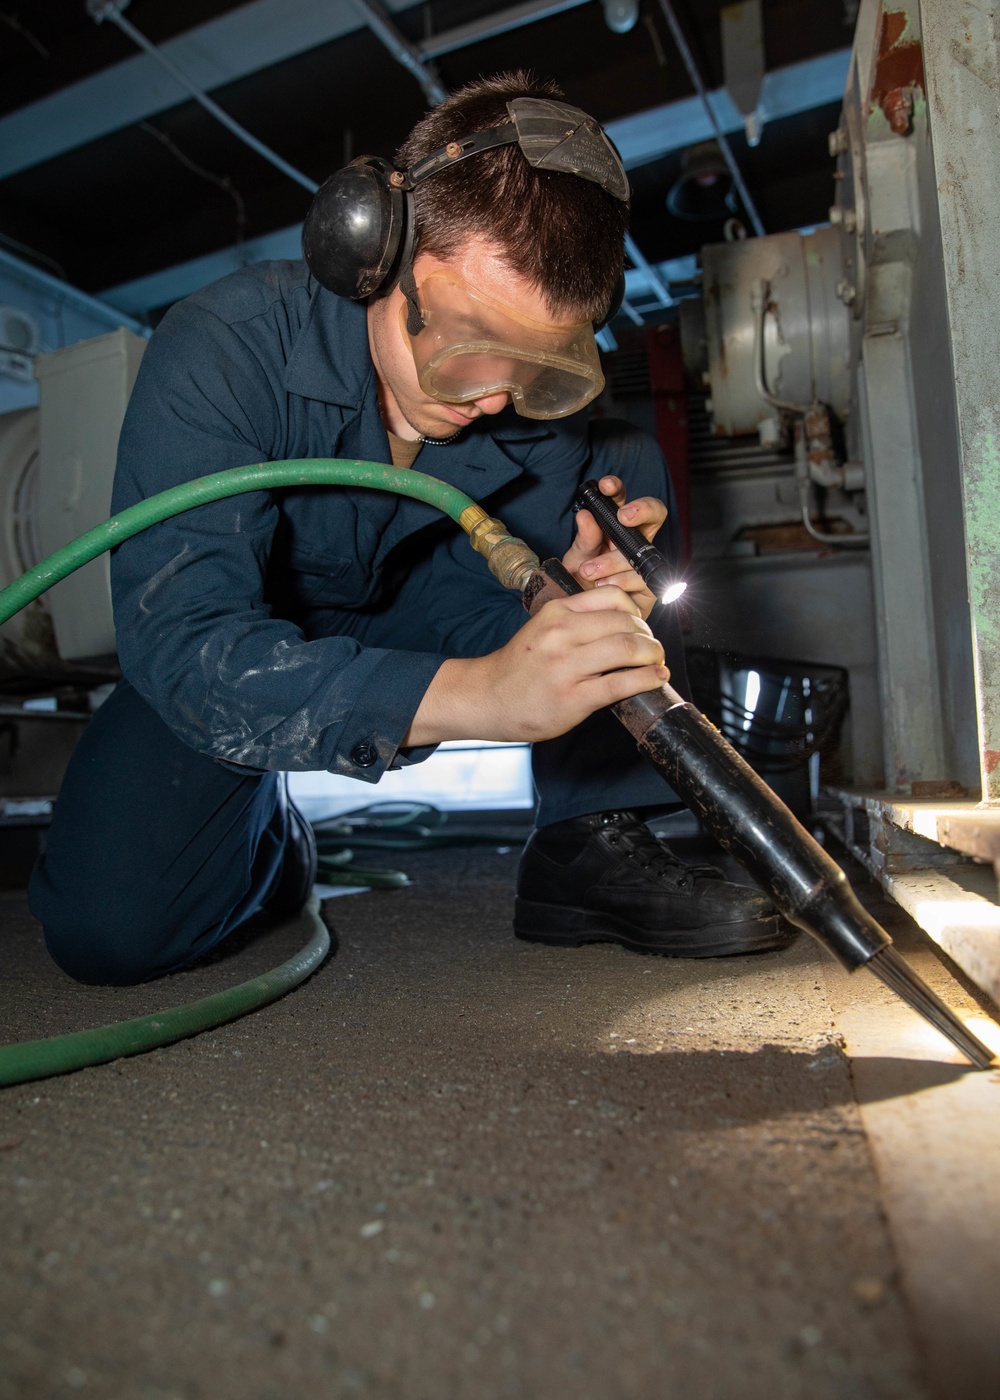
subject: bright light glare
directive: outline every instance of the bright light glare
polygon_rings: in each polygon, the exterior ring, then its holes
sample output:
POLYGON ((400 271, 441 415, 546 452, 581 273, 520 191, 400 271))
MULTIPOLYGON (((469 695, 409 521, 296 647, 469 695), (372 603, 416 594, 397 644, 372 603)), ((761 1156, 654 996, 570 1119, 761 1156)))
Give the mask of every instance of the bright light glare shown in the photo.
POLYGON ((676 581, 668 587, 661 596, 661 603, 664 604, 672 603, 682 596, 688 585, 683 581, 676 581))
POLYGON ((1000 1026, 993 1020, 981 1015, 970 1015, 962 1018, 968 1029, 1000 1058, 1000 1026))
POLYGON ((1000 910, 993 901, 970 891, 964 897, 948 898, 927 897, 909 901, 904 906, 917 922, 936 942, 957 929, 985 929, 1000 935, 1000 910))
POLYGON ((761 683, 760 674, 751 669, 747 675, 744 706, 746 714, 742 726, 744 731, 749 731, 760 695, 761 683))

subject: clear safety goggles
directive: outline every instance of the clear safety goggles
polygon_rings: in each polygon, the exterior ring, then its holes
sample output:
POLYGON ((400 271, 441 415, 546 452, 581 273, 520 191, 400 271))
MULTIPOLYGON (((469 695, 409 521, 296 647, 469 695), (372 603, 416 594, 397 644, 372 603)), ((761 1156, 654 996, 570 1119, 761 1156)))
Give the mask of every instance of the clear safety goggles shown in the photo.
POLYGON ((409 332, 406 305, 401 310, 401 330, 411 349, 421 388, 431 399, 461 405, 501 392, 508 393, 518 414, 542 420, 562 418, 583 408, 600 393, 605 385, 591 321, 557 328, 525 318, 511 308, 494 301, 446 272, 431 272, 416 289, 423 326, 416 335, 409 332))

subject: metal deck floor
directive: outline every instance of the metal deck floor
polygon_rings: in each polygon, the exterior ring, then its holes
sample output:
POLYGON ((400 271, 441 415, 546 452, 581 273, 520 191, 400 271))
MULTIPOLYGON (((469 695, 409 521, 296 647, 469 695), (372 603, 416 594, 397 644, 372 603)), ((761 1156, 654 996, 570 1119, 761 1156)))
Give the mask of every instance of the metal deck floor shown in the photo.
MULTIPOLYGON (((784 954, 700 963, 639 957, 603 945, 567 951, 520 944, 509 932, 516 853, 461 849, 405 857, 413 888, 328 902, 324 910, 340 938, 337 954, 306 986, 258 1014, 170 1049, 0 1093, 0 1399, 263 1400, 364 1396, 379 1400, 667 1400, 977 1400, 996 1393, 996 1330, 967 1315, 961 1280, 934 1240, 955 1221, 911 1227, 921 1164, 908 1132, 934 1140, 934 1103, 975 1083, 973 1115, 998 1103, 1000 1074, 965 1075, 947 1045, 907 1037, 907 1016, 872 977, 847 979, 805 938, 784 954), (963 1323, 964 1373, 933 1327, 935 1275, 963 1323)), ((119 1020, 232 984, 285 958, 303 936, 295 927, 268 931, 217 961, 141 989, 75 986, 51 965, 21 895, 0 895, 5 970, 0 1005, 4 1041, 119 1020)), ((981 1242, 995 1272, 971 1275, 985 1312, 997 1295, 995 1162, 976 1158, 960 1184, 983 1220, 981 1242)), ((961 1147, 952 1098, 952 1138, 940 1148, 927 1184, 937 1193, 961 1147)))

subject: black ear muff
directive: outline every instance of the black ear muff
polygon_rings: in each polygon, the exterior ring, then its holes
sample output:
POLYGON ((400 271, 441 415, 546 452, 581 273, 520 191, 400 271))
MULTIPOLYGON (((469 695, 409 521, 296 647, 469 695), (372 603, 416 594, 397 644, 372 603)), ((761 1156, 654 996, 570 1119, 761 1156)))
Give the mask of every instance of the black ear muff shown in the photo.
POLYGON ((597 332, 610 323, 620 310, 625 297, 626 286, 624 268, 615 285, 609 306, 603 317, 595 323, 594 328, 597 332))
POLYGON ((361 156, 330 176, 315 194, 303 227, 303 254, 312 274, 328 290, 351 299, 363 299, 376 292, 393 272, 404 236, 408 213, 409 195, 389 181, 395 167, 379 157, 361 156))

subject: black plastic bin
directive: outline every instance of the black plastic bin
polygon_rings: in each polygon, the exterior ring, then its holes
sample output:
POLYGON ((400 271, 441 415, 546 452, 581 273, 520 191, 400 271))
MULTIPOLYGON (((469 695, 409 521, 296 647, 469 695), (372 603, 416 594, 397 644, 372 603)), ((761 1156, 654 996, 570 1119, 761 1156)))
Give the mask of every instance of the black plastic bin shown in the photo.
POLYGON ((686 654, 689 678, 695 702, 798 817, 810 814, 818 792, 821 755, 835 753, 848 700, 848 676, 845 668, 752 655, 725 653, 697 647, 686 654))

